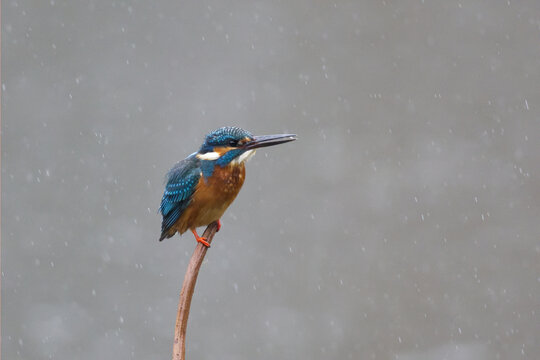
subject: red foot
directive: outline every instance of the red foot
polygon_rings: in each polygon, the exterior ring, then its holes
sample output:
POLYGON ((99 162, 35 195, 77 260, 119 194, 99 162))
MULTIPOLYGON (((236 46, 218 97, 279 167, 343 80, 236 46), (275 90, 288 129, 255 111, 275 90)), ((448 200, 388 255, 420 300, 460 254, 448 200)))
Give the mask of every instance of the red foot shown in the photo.
POLYGON ((218 219, 217 222, 217 228, 216 232, 219 232, 221 228, 222 225, 220 219, 218 219))
POLYGON ((201 243, 202 244, 208 248, 210 247, 210 243, 207 242, 205 237, 200 237, 197 233, 195 229, 191 229, 191 230, 195 237, 197 242, 201 243))

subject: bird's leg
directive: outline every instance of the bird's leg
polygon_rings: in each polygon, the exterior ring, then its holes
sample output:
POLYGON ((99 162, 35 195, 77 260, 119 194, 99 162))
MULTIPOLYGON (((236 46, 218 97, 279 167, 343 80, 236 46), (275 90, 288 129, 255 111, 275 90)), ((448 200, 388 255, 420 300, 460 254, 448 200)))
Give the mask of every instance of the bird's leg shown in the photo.
POLYGON ((210 247, 210 243, 207 242, 205 237, 201 237, 197 234, 196 229, 190 229, 194 235, 195 237, 197 242, 199 242, 208 248, 210 247))
POLYGON ((217 227, 216 232, 220 232, 219 231, 221 228, 221 224, 222 226, 220 219, 218 219, 217 222, 217 227))

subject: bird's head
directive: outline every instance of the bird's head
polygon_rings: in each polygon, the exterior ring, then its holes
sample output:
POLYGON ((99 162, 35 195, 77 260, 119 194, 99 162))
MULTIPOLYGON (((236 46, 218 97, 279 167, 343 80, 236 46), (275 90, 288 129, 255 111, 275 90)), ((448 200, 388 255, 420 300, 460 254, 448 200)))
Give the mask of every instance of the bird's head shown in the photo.
POLYGON ((254 154, 256 148, 270 146, 292 141, 296 139, 296 135, 292 134, 267 135, 261 136, 255 136, 247 131, 237 127, 223 127, 211 132, 207 135, 204 142, 196 156, 202 160, 216 161, 217 164, 224 166, 230 163, 241 163, 246 160, 254 154))

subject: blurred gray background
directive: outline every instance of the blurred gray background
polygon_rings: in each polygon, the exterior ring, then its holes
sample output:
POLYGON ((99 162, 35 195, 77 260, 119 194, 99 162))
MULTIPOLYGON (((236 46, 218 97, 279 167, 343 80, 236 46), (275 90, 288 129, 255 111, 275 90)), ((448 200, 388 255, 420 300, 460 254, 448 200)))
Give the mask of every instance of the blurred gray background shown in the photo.
POLYGON ((205 260, 197 286, 188 327, 187 354, 190 359, 534 359, 540 358, 540 3, 536 1, 232 1, 10 1, 2 3, 2 356, 7 359, 170 359, 179 291, 195 242, 190 233, 158 243, 161 217, 157 214, 166 170, 199 147, 207 131, 226 125, 240 126, 258 134, 290 132, 300 135, 297 142, 259 151, 248 165, 245 187, 222 220, 223 226, 205 260))

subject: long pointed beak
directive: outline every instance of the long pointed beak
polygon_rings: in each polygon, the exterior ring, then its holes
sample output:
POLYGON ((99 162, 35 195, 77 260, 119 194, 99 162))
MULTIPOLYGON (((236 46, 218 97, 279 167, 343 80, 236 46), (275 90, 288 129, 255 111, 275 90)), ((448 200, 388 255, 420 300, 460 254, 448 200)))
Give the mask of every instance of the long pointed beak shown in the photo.
POLYGON ((270 146, 276 145, 296 140, 297 138, 295 134, 279 134, 277 135, 272 135, 254 136, 253 140, 247 143, 245 146, 246 149, 252 149, 270 146))

